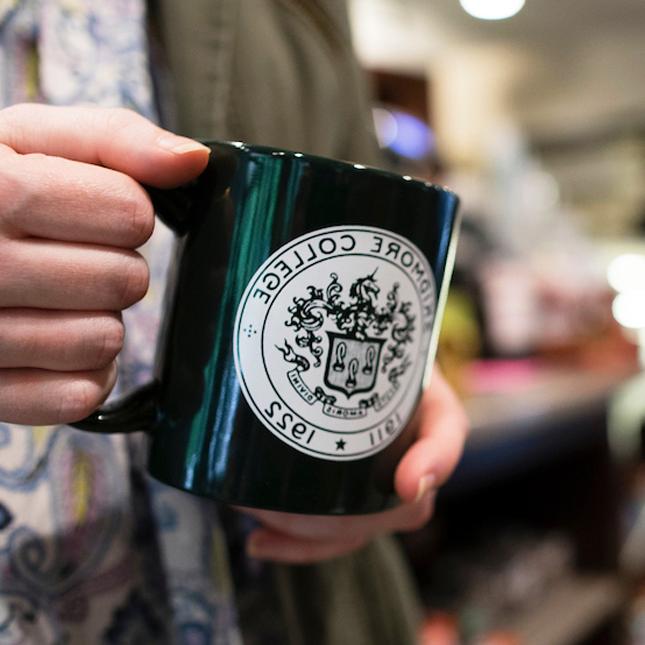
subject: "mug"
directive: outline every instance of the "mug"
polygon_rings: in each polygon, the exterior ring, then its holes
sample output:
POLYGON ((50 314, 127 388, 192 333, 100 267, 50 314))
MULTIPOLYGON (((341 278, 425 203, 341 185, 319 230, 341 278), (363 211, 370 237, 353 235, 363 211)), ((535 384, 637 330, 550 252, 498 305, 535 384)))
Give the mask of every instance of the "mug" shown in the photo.
POLYGON ((381 511, 398 503, 393 484, 395 467, 417 434, 415 412, 434 354, 453 262, 458 226, 456 196, 448 190, 419 180, 368 167, 295 152, 239 143, 208 142, 212 156, 204 173, 189 185, 170 190, 148 189, 158 215, 179 237, 169 275, 153 381, 73 425, 92 432, 147 432, 150 436, 148 471, 157 479, 176 488, 236 505, 310 514, 359 514, 381 511))

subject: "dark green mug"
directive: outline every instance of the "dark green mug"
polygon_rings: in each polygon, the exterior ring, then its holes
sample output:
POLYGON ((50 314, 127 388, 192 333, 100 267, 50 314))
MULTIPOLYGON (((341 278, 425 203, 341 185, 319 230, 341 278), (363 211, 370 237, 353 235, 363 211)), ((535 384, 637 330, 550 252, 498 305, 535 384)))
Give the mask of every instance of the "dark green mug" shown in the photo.
POLYGON ((379 170, 299 153, 243 144, 213 142, 211 159, 205 172, 192 184, 171 191, 149 190, 158 214, 179 236, 168 285, 154 380, 123 399, 107 405, 74 426, 96 432, 146 431, 151 436, 148 470, 156 478, 177 488, 237 505, 302 513, 345 514, 376 512, 397 504, 392 481, 396 465, 416 436, 414 414, 437 341, 442 304, 447 292, 458 226, 456 196, 444 188, 379 170))

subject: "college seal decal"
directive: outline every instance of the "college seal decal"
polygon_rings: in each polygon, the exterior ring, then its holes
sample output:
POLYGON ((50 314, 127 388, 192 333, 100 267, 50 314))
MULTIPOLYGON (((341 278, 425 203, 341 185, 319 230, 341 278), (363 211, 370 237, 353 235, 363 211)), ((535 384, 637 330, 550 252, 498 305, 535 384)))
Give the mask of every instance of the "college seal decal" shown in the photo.
POLYGON ((355 460, 374 454, 390 443, 408 422, 417 401, 424 372, 436 308, 436 288, 431 268, 421 251, 407 239, 386 230, 361 226, 340 226, 319 230, 295 239, 271 255, 256 272, 244 291, 237 313, 234 338, 235 365, 242 392, 256 415, 272 433, 300 451, 315 457, 332 460, 355 460))

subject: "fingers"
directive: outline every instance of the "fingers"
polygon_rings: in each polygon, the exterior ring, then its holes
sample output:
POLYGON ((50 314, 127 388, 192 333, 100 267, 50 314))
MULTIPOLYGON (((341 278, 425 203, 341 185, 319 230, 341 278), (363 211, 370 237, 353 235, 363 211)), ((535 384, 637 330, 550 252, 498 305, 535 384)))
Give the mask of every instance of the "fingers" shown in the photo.
POLYGON ((247 546, 249 554, 257 558, 292 564, 314 562, 350 553, 376 535, 396 531, 410 531, 419 529, 428 522, 433 512, 436 489, 452 472, 461 454, 467 430, 467 419, 461 405, 440 374, 436 374, 432 386, 425 393, 414 422, 419 426, 419 437, 400 463, 395 476, 396 491, 404 502, 401 506, 382 513, 370 515, 333 517, 327 516, 308 516, 253 509, 245 509, 262 523, 263 527, 250 536, 247 546))
POLYGON ((140 182, 162 188, 179 185, 192 179, 202 172, 208 161, 209 149, 190 139, 180 137, 160 128, 144 118, 129 110, 88 107, 56 107, 33 104, 14 105, 0 112, 0 142, 21 154, 38 153, 104 166, 121 172, 140 182))
POLYGON ((106 368, 113 362, 123 345, 124 329, 120 316, 116 313, 47 311, 32 309, 0 310, 0 368, 36 368, 61 371, 75 371, 94 370, 106 368))
POLYGON ((429 491, 423 498, 409 504, 404 504, 383 512, 371 514, 338 516, 316 515, 306 515, 256 509, 244 509, 244 511, 259 520, 265 528, 272 529, 296 537, 312 540, 335 540, 340 536, 354 540, 363 540, 378 534, 394 531, 414 530, 425 522, 434 502, 434 491, 429 491))
POLYGON ((342 540, 320 541, 308 540, 291 536, 271 529, 258 529, 249 536, 247 544, 247 553, 253 558, 288 564, 307 564, 326 560, 348 554, 364 545, 364 541, 348 539, 342 540))
POLYGON ((426 524, 431 517, 434 506, 434 491, 429 491, 423 498, 410 504, 405 504, 391 510, 370 515, 350 516, 311 516, 250 509, 246 511, 262 522, 263 527, 250 535, 247 544, 247 550, 252 557, 280 562, 293 564, 319 561, 343 555, 356 550, 378 535, 395 531, 410 531, 415 530, 426 524))
POLYGON ((398 494, 404 501, 412 501, 428 489, 440 486, 451 474, 461 456, 468 429, 468 420, 461 404, 450 387, 437 370, 424 395, 414 421, 419 427, 419 437, 407 452, 399 464, 395 476, 395 487, 398 494))
POLYGON ((89 108, 61 108, 39 105, 17 105, 0 111, 0 420, 16 423, 45 424, 70 422, 86 416, 104 400, 115 380, 114 357, 122 346, 123 330, 117 313, 144 297, 149 279, 146 263, 133 249, 144 243, 151 233, 155 222, 149 198, 138 182, 162 188, 179 185, 196 177, 207 166, 210 149, 192 140, 171 134, 128 110, 89 108))
POLYGON ((135 252, 122 249, 94 247, 51 242, 43 240, 23 240, 19 241, 4 241, 0 246, 0 308, 7 307, 54 309, 118 311, 127 308, 142 298, 148 289, 149 273, 145 260, 135 252))
POLYGON ((50 425, 74 422, 88 415, 104 401, 116 381, 116 366, 112 362, 107 368, 88 372, 69 372, 65 373, 34 369, 0 369, 0 406, 3 421, 10 423, 32 425, 50 425))
POLYGON ((0 193, 2 200, 0 215, 0 231, 10 238, 34 237, 128 248, 135 248, 144 243, 152 233, 154 225, 154 215, 151 203, 144 189, 133 179, 119 172, 91 165, 43 155, 20 155, 10 151, 6 156, 0 171, 0 193))

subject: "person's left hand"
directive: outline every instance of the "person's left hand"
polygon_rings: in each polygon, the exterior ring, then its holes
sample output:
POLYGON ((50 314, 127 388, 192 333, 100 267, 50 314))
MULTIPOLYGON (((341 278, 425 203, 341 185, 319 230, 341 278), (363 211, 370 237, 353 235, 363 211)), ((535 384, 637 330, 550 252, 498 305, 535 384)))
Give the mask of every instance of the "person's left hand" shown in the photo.
POLYGON ((468 427, 468 420, 459 401, 440 373, 436 369, 431 385, 425 392, 417 412, 419 421, 419 436, 398 465, 395 476, 395 489, 403 503, 396 508, 376 514, 345 516, 302 515, 255 509, 242 509, 259 520, 262 526, 254 530, 248 537, 247 550, 250 556, 260 559, 293 564, 312 563, 347 554, 359 548, 378 535, 391 532, 410 531, 421 528, 431 518, 437 488, 451 475, 461 455, 468 427))

